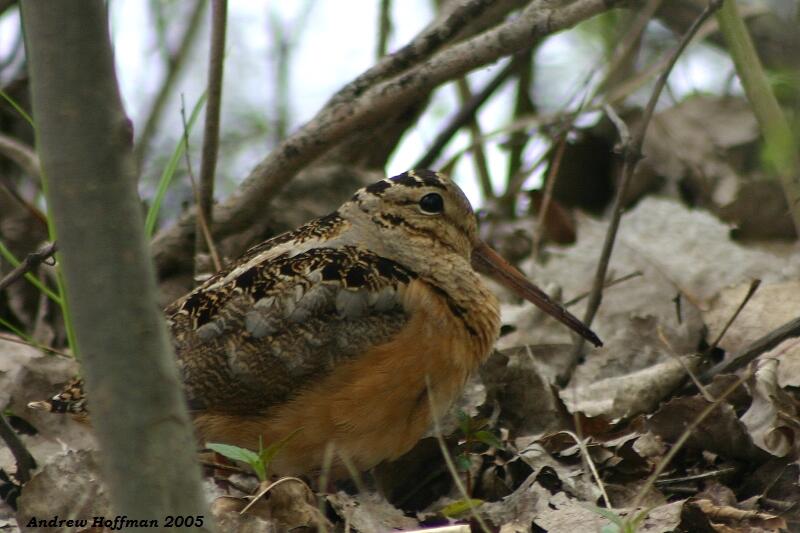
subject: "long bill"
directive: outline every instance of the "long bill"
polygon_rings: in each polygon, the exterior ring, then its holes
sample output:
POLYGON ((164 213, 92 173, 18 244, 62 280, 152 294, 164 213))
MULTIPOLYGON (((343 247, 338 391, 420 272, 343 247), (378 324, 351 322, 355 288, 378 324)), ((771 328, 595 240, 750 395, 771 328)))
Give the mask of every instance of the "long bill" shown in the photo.
POLYGON ((506 261, 501 256, 485 243, 481 241, 473 250, 471 260, 472 265, 475 270, 492 278, 510 290, 531 302, 596 346, 602 346, 602 342, 597 335, 580 320, 555 301, 551 300, 549 296, 531 282, 518 270, 506 261))

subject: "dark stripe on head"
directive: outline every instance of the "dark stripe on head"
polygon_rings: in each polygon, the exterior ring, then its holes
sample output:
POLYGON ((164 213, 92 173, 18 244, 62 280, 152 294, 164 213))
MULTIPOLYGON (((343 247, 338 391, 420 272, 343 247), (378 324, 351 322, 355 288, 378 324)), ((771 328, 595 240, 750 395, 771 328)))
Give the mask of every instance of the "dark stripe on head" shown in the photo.
POLYGON ((399 175, 389 178, 394 183, 402 185, 409 187, 421 187, 424 185, 423 182, 416 179, 408 172, 406 172, 399 175))
POLYGON ((411 171, 411 174, 416 177, 422 181, 424 185, 444 189, 446 189, 445 185, 443 184, 439 174, 431 170, 425 169, 411 171))
POLYGON ((385 190, 392 186, 391 183, 385 180, 382 180, 369 185, 364 189, 368 192, 377 196, 381 196, 385 190))

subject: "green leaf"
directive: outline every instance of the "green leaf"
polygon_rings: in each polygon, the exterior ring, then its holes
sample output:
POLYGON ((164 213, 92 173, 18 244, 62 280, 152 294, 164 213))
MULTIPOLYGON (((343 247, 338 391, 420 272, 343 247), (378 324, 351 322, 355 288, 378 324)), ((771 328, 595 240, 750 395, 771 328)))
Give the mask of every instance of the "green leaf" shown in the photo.
POLYGON ((206 443, 206 447, 211 450, 232 460, 244 462, 252 466, 260 461, 259 455, 250 450, 236 446, 219 443, 206 443))
POLYGON ((206 101, 207 94, 204 92, 194 106, 186 127, 186 134, 181 136, 181 138, 174 150, 172 155, 160 178, 157 190, 147 214, 145 222, 145 228, 146 236, 149 240, 153 234, 162 202, 171 182, 178 164, 186 148, 186 139, 191 131, 194 124, 199 115, 202 108, 206 101))
POLYGON ((457 415, 458 423, 459 428, 465 436, 469 434, 471 426, 471 420, 469 416, 462 410, 458 408, 456 415, 457 415))
POLYGON ((471 466, 471 462, 469 458, 466 454, 461 454, 454 457, 457 470, 464 472, 469 471, 471 466))
POLYGON ((465 514, 469 511, 483 504, 485 501, 478 499, 469 499, 465 500, 463 499, 450 504, 446 506, 440 511, 442 515, 448 518, 457 518, 465 514))
POLYGON ((475 433, 474 436, 475 440, 476 440, 487 445, 501 450, 504 448, 502 443, 497 436, 487 430, 482 430, 475 433))

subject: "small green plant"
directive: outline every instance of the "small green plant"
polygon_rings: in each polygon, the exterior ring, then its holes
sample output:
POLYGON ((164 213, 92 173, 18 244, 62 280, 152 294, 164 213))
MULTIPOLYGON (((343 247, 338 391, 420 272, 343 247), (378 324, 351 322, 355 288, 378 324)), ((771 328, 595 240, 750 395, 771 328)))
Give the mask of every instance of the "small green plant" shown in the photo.
POLYGON ((265 448, 261 439, 259 439, 259 450, 257 453, 251 450, 233 445, 229 445, 220 443, 206 443, 207 448, 229 459, 246 463, 253 469, 260 482, 267 481, 268 477, 269 466, 275 457, 286 445, 290 440, 300 432, 302 428, 299 428, 280 440, 270 444, 265 448))
POLYGON ((478 446, 482 444, 500 450, 504 449, 503 444, 497 436, 487 429, 489 425, 489 420, 481 418, 473 418, 464 412, 459 410, 457 414, 458 418, 458 424, 461 435, 458 453, 454 456, 454 461, 459 471, 465 473, 467 491, 471 496, 472 492, 472 482, 470 469, 471 465, 471 456, 475 454, 479 453, 478 446))

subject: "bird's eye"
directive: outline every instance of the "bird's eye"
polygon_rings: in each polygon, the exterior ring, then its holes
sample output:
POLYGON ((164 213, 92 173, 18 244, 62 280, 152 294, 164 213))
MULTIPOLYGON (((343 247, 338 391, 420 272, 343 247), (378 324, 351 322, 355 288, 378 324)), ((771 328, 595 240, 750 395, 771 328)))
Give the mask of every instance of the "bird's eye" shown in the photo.
POLYGON ((436 193, 430 193, 420 198, 419 205, 422 211, 427 214, 437 214, 443 212, 444 208, 444 203, 442 197, 436 193))

